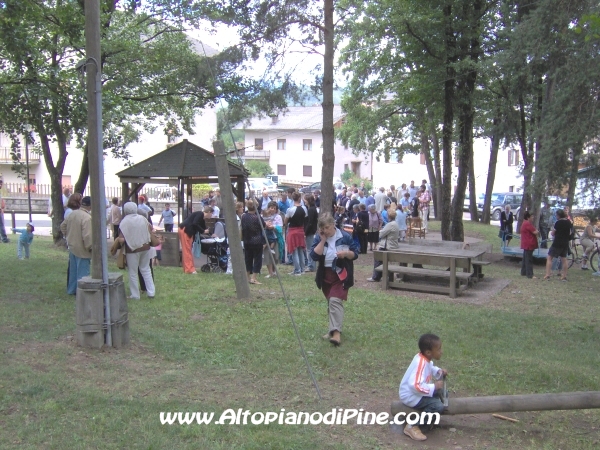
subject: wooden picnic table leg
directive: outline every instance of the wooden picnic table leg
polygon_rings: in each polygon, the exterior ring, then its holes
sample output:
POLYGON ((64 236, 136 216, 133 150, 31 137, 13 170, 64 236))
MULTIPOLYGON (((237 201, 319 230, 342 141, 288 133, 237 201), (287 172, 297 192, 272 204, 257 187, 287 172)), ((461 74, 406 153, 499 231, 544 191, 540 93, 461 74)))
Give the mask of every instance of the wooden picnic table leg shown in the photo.
POLYGON ((383 251, 383 259, 382 263, 383 263, 382 273, 384 284, 384 289, 387 290, 389 289, 388 268, 388 257, 387 252, 383 251))
POLYGON ((450 258, 450 296, 451 298, 455 298, 457 297, 456 292, 456 259, 454 258, 450 258))

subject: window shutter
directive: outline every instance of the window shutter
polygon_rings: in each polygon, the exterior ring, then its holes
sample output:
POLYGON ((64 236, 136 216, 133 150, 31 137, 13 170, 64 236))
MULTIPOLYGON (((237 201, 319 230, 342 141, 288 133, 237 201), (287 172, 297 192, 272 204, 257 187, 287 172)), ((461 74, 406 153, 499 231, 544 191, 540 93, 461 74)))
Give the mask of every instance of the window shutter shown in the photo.
POLYGON ((517 150, 515 150, 515 165, 519 165, 519 151, 517 150))

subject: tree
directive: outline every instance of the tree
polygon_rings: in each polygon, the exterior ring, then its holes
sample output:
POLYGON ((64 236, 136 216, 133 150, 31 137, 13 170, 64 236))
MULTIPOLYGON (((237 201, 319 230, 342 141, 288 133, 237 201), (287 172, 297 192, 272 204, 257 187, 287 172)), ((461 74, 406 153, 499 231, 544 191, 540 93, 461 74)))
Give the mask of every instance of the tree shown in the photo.
POLYGON ((428 170, 437 198, 436 215, 441 214, 443 240, 463 240, 462 209, 467 179, 472 164, 475 91, 486 28, 484 24, 492 23, 494 2, 450 0, 441 3, 429 1, 401 1, 382 0, 369 2, 351 2, 356 8, 352 20, 347 21, 351 27, 350 40, 344 59, 351 77, 349 91, 343 106, 349 111, 346 126, 340 134, 350 142, 365 144, 361 148, 386 154, 391 150, 400 156, 403 151, 424 151, 429 157, 430 147, 435 151, 429 159, 428 170), (457 158, 459 162, 458 185, 451 206, 453 153, 455 141, 458 145, 457 158), (441 131, 441 153, 437 135, 441 131))
MULTIPOLYGON (((263 87, 264 83, 248 81, 237 73, 236 68, 242 56, 238 49, 232 48, 210 58, 210 64, 192 48, 192 43, 184 32, 182 21, 197 14, 193 8, 173 10, 171 2, 153 1, 143 8, 135 2, 106 1, 102 2, 102 47, 104 148, 119 156, 127 157, 127 145, 136 140, 142 131, 151 131, 160 126, 167 132, 178 134, 182 128, 191 133, 196 110, 214 105, 221 96, 235 101, 253 95, 263 87)), ((84 27, 83 1, 30 1, 10 0, 1 3, 0 17, 0 131, 7 133, 15 140, 24 134, 25 125, 30 124, 39 143, 51 181, 53 211, 52 231, 55 242, 61 242, 60 223, 63 217, 61 194, 62 175, 67 157, 67 142, 75 141, 84 151, 87 130, 85 96, 75 65, 85 56, 83 31, 84 27)), ((85 156, 76 189, 83 191, 89 173, 85 156)))
POLYGON ((251 177, 256 177, 263 178, 269 175, 274 173, 271 167, 268 162, 259 161, 255 160, 246 161, 245 166, 250 172, 251 177))
MULTIPOLYGON (((334 198, 333 181, 333 172, 335 157, 334 148, 335 140, 333 116, 334 60, 335 42, 334 1, 330 0, 319 2, 308 0, 300 0, 293 2, 274 2, 258 0, 245 1, 239 0, 220 1, 215 0, 205 3, 207 13, 211 19, 227 24, 237 29, 240 40, 239 48, 243 49, 248 61, 254 61, 262 54, 268 60, 271 72, 277 72, 277 65, 293 43, 300 45, 308 52, 323 55, 323 65, 314 70, 318 72, 313 89, 315 94, 322 93, 323 123, 322 129, 323 143, 321 182, 323 187, 321 193, 321 202, 328 205, 332 203, 334 198)), ((289 72, 284 78, 290 79, 291 75, 289 72)), ((277 112, 274 107, 272 113, 277 112)))

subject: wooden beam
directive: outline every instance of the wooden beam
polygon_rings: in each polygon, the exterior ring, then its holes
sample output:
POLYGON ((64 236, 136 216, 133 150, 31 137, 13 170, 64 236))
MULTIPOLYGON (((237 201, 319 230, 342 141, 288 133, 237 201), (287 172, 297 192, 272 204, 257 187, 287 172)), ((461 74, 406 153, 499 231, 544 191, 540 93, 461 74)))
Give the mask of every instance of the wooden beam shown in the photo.
POLYGON ((230 251, 233 273, 233 277, 236 289, 237 299, 248 299, 251 297, 247 275, 241 243, 241 239, 237 223, 236 210, 233 199, 229 168, 226 157, 225 147, 222 141, 214 141, 213 146, 216 166, 219 176, 221 195, 230 251))
MULTIPOLYGON (((583 391, 585 392, 553 393, 518 395, 511 395, 476 397, 449 398, 449 407, 443 414, 452 415, 473 414, 507 412, 557 410, 590 409, 600 408, 600 391, 583 391)), ((393 401, 391 407, 392 417, 401 412, 411 412, 416 410, 406 406, 401 401, 393 401)))

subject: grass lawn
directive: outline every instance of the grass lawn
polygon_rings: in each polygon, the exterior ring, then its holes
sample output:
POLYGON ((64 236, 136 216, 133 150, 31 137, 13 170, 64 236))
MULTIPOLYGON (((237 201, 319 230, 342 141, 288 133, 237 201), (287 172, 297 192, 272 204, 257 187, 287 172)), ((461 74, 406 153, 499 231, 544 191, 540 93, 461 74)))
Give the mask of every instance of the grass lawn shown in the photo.
MULTIPOLYGON (((160 425, 160 411, 215 412, 240 408, 254 412, 328 412, 335 408, 360 408, 372 412, 389 412, 390 403, 397 398, 398 384, 417 349, 416 341, 422 333, 433 332, 443 337, 444 355, 439 365, 449 370, 451 397, 600 390, 599 279, 577 268, 569 272, 570 282, 528 280, 519 276, 519 264, 497 258, 483 270, 487 277, 511 280, 509 285, 478 304, 448 297, 397 291, 383 292, 378 284, 357 283, 347 304, 342 347, 334 348, 320 337, 327 331, 326 303, 310 275, 289 278, 284 266, 280 268, 294 317, 323 397, 320 401, 307 373, 277 281, 260 278, 262 285, 251 286, 253 300, 238 302, 231 276, 201 273, 184 276, 181 269, 161 267, 155 270, 157 297, 129 302, 131 345, 124 349, 97 351, 79 348, 74 344, 75 320, 74 298, 66 295, 67 253, 53 247, 49 238, 35 237, 29 262, 16 260, 16 239, 0 248, 0 448, 79 449, 97 448, 192 449, 371 449, 386 448, 595 449, 600 447, 600 412, 596 410, 504 414, 519 419, 519 423, 500 421, 488 415, 442 417, 442 427, 428 433, 429 440, 418 444, 379 425, 160 425)), ((496 253, 499 248, 496 227, 465 222, 466 234, 492 242, 496 253)), ((373 256, 362 254, 357 265, 357 279, 368 278, 373 256)), ((536 274, 541 277, 543 268, 536 265, 536 274)), ((111 259, 110 271, 119 272, 111 259)))

